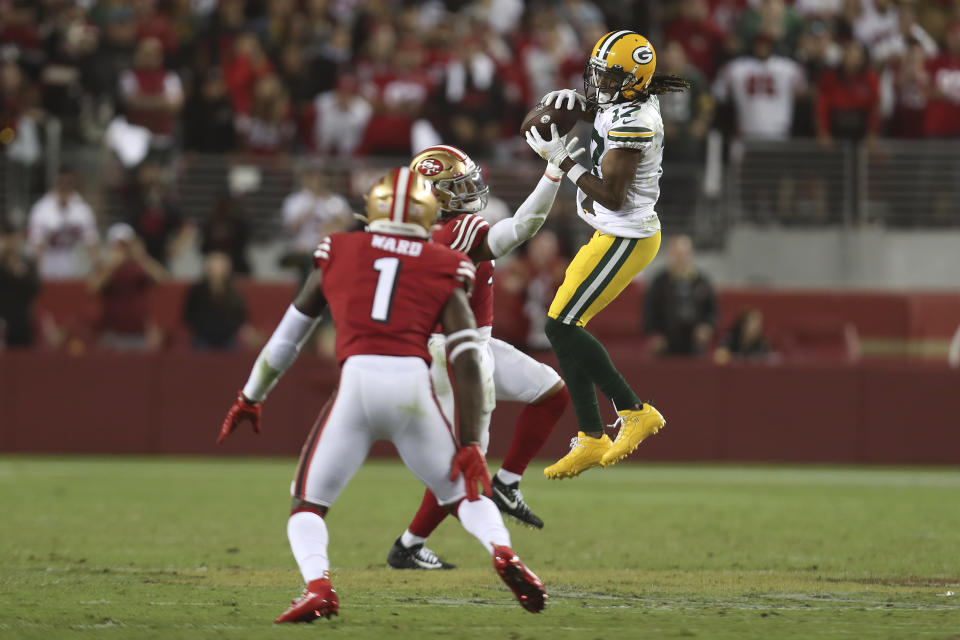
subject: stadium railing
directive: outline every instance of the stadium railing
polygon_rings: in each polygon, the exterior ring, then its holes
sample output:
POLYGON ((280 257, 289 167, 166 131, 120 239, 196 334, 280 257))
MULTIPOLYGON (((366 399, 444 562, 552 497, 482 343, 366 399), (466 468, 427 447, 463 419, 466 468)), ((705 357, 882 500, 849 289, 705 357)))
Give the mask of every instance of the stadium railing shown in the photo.
MULTIPOLYGON (((945 140, 881 140, 873 147, 838 140, 831 149, 824 149, 812 138, 782 141, 750 141, 731 144, 727 162, 711 161, 665 163, 658 209, 666 232, 689 232, 701 247, 721 244, 731 225, 746 223, 804 227, 840 226, 851 228, 878 226, 928 228, 960 225, 960 146, 945 140)), ((307 163, 321 164, 330 189, 347 197, 358 212, 362 205, 361 194, 374 178, 390 167, 405 162, 405 158, 315 158, 309 155, 269 157, 240 154, 222 155, 179 153, 169 163, 172 179, 171 192, 179 201, 187 219, 205 220, 219 197, 229 192, 240 195, 256 241, 270 240, 281 234, 279 211, 284 197, 297 188, 297 173, 307 163)), ((22 225, 28 209, 60 164, 68 164, 81 173, 84 193, 106 225, 125 216, 124 188, 133 178, 133 172, 121 166, 112 152, 95 146, 65 148, 48 144, 40 166, 25 168, 0 155, 0 213, 22 225)), ((493 193, 512 209, 521 203, 541 171, 540 163, 530 158, 507 158, 482 163, 493 193)), ((575 214, 572 185, 564 183, 559 214, 575 214)))

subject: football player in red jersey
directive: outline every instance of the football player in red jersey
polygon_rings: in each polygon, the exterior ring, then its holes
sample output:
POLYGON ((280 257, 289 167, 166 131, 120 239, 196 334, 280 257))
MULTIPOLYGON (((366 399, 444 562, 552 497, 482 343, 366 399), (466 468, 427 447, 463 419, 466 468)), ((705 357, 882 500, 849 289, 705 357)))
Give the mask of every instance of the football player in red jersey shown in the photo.
POLYGON ((308 587, 275 622, 306 622, 338 613, 338 597, 329 580, 327 511, 361 465, 374 441, 384 439, 393 442, 407 466, 492 554, 495 569, 526 610, 539 613, 547 597, 542 583, 510 550, 510 538, 496 505, 477 489, 477 482, 489 493, 490 481, 481 447, 479 342, 475 323, 466 294, 475 279, 475 266, 461 253, 428 241, 429 231, 438 204, 426 179, 404 167, 384 176, 367 195, 367 231, 335 234, 323 240, 315 253, 315 269, 260 354, 246 383, 223 423, 218 441, 222 442, 241 422, 249 421, 258 433, 261 402, 294 360, 322 312, 329 307, 337 332, 336 354, 342 369, 337 392, 305 443, 292 489, 293 503, 287 529, 291 549, 308 587), (427 341, 438 323, 445 330, 449 350, 445 356, 452 364, 461 438, 460 447, 432 392, 427 341))
MULTIPOLYGON (((489 438, 490 417, 497 401, 519 401, 527 405, 518 419, 511 444, 501 468, 492 479, 492 498, 502 512, 530 526, 542 528, 544 522, 529 509, 519 488, 519 481, 528 464, 541 448, 569 403, 569 395, 561 378, 553 369, 500 340, 491 338, 493 319, 493 260, 504 255, 530 238, 539 230, 553 205, 563 172, 549 163, 539 183, 513 216, 491 225, 478 214, 486 206, 488 190, 478 166, 461 150, 451 146, 442 145, 424 149, 412 159, 410 168, 431 181, 441 210, 432 233, 433 241, 466 253, 477 266, 477 280, 469 301, 480 331, 480 360, 483 377, 482 449, 485 453, 489 438)), ((438 506, 436 498, 427 491, 415 516, 408 527, 396 540, 388 555, 388 565, 402 569, 443 569, 454 568, 424 546, 426 540, 448 513, 438 506)), ((442 335, 433 335, 430 344, 433 361, 431 372, 435 389, 446 416, 453 416, 454 399, 444 356, 445 342, 442 335)), ((564 145, 574 156, 584 151, 576 149, 577 139, 573 138, 564 145)))

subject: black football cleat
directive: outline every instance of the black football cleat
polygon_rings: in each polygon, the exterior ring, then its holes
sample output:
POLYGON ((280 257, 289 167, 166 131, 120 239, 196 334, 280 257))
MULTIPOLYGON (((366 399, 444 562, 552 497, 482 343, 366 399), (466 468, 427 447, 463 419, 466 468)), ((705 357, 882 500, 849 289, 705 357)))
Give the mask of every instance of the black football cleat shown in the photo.
POLYGON ((541 530, 544 525, 543 521, 531 511, 529 507, 524 501, 522 493, 519 489, 519 482, 508 485, 500 480, 496 475, 492 481, 492 499, 500 511, 521 523, 541 530))
POLYGON ((390 567, 395 569, 444 570, 454 569, 455 565, 447 563, 438 558, 435 553, 421 543, 408 547, 403 546, 399 536, 388 554, 387 562, 390 567))

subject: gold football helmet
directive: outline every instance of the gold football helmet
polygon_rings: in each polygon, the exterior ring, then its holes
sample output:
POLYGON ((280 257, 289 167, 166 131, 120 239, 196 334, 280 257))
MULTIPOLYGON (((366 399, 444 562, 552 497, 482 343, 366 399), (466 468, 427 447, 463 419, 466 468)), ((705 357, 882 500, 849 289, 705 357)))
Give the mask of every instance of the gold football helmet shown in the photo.
POLYGON ((447 145, 437 145, 426 149, 417 154, 408 167, 432 183, 441 210, 462 213, 475 213, 481 211, 487 204, 489 188, 484 182, 480 168, 468 155, 461 150, 447 145))
POLYGON ((584 71, 584 85, 585 95, 599 105, 603 105, 636 99, 639 95, 650 83, 656 67, 656 54, 650 42, 643 36, 633 31, 623 30, 609 33, 600 38, 593 49, 584 71))
POLYGON ((438 204, 430 183, 419 174, 405 167, 400 167, 389 172, 377 181, 365 197, 367 226, 370 231, 427 238, 438 211, 438 204))

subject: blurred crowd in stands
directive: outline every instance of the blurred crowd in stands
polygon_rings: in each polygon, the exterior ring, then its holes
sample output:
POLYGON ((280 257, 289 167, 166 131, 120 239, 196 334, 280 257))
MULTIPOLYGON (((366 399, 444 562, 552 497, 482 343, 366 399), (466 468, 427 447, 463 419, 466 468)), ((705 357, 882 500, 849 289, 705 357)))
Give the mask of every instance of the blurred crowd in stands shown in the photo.
MULTIPOLYGON (((306 154, 330 165, 339 157, 409 157, 413 151, 438 141, 459 146, 482 161, 529 153, 516 133, 525 113, 543 94, 558 87, 582 87, 581 73, 593 44, 610 29, 634 28, 650 36, 659 53, 658 70, 690 79, 691 90, 661 97, 666 139, 665 163, 702 163, 707 132, 718 129, 731 141, 816 138, 825 150, 847 139, 874 145, 877 137, 942 138, 960 137, 960 0, 679 0, 675 2, 485 0, 0 0, 0 146, 7 160, 8 188, 30 195, 21 217, 1 211, 0 309, 8 345, 26 338, 21 313, 45 279, 86 278, 104 304, 104 344, 150 346, 149 322, 120 317, 110 309, 138 304, 143 291, 162 279, 170 262, 191 245, 204 254, 204 275, 185 306, 184 322, 193 328, 198 347, 253 342, 231 279, 252 273, 247 252, 251 234, 242 198, 226 186, 204 220, 184 217, 171 186, 171 165, 194 152, 280 158, 306 154), (93 209, 69 166, 53 172, 42 163, 51 122, 63 148, 97 145, 109 151, 123 169, 124 226, 108 226, 102 211, 93 209), (230 309, 230 327, 209 327, 215 305, 230 309), (134 327, 138 338, 126 341, 124 328, 134 327)), ((316 238, 353 225, 349 202, 325 187, 322 174, 308 169, 282 206, 282 224, 290 245, 283 264, 304 277, 316 238)), ((561 275, 570 239, 546 230, 500 276, 522 305, 544 305, 561 275)), ((696 301, 697 312, 681 341, 664 323, 678 320, 647 313, 644 322, 656 352, 701 352, 716 339, 708 299, 696 301)), ((669 247, 673 276, 650 285, 666 301, 680 292, 698 297, 706 289, 682 265, 683 241, 669 247)), ((664 206, 689 207, 697 192, 682 180, 664 187, 664 206)), ((542 346, 542 329, 533 323, 526 341, 531 348, 542 346)), ((740 332, 753 337, 758 318, 745 314, 740 332)))
POLYGON ((480 157, 510 154, 518 141, 517 126, 536 99, 556 87, 580 87, 584 62, 597 39, 611 28, 632 27, 649 34, 658 48, 660 71, 688 76, 694 88, 665 98, 664 113, 678 154, 688 153, 719 115, 720 125, 748 137, 818 136, 827 145, 832 138, 867 137, 880 133, 908 137, 960 135, 960 101, 956 77, 960 69, 960 3, 950 0, 686 0, 671 3, 491 0, 0 0, 1 127, 13 135, 37 138, 36 125, 49 115, 61 121, 66 141, 98 142, 106 137, 129 149, 145 146, 159 154, 173 150, 270 154, 309 152, 327 156, 381 154, 404 156, 436 137, 480 157), (715 114, 714 102, 731 108, 715 114))

